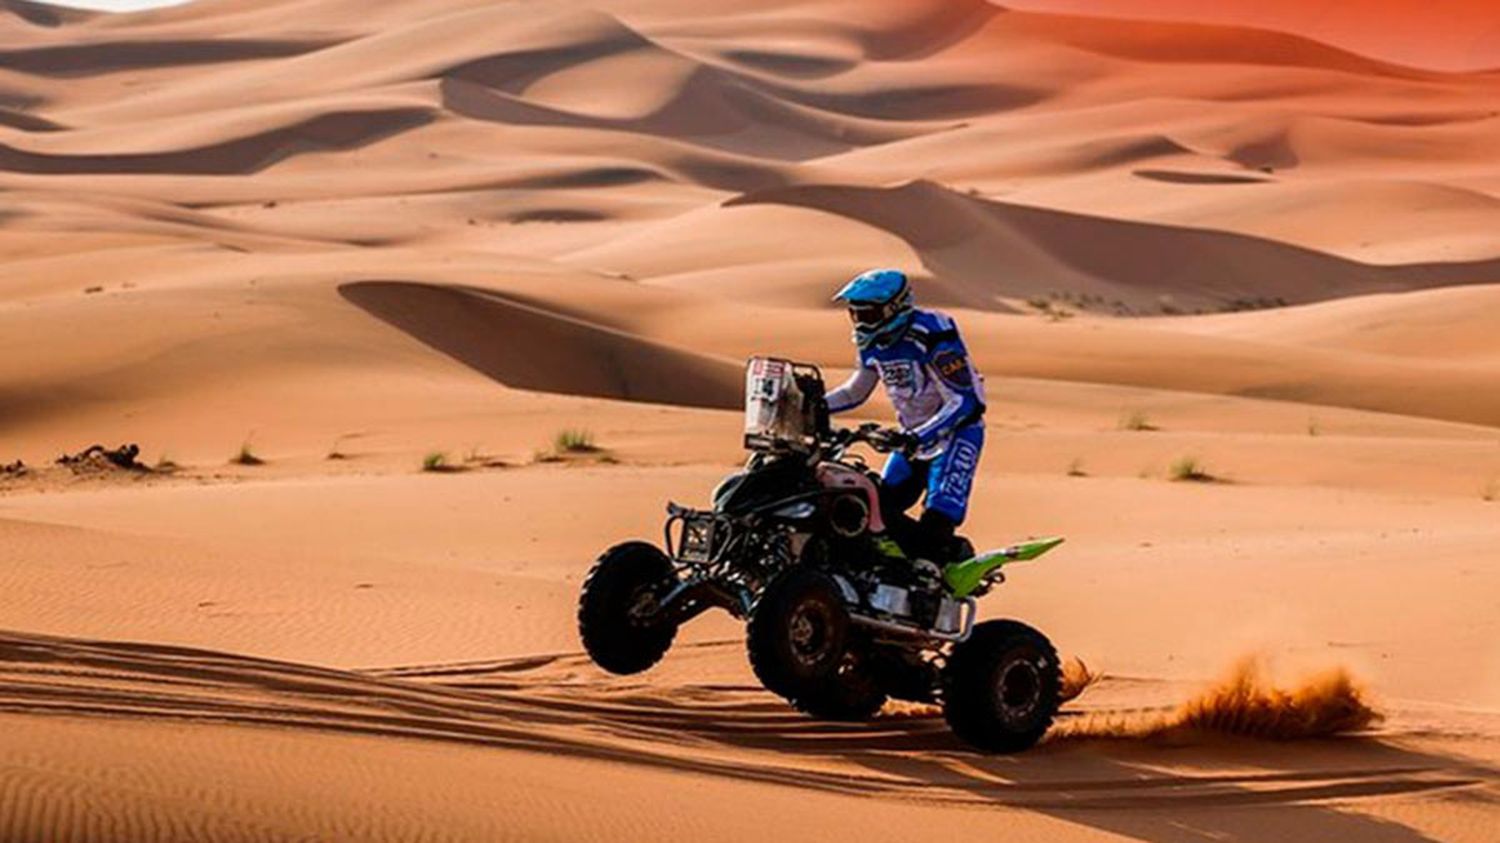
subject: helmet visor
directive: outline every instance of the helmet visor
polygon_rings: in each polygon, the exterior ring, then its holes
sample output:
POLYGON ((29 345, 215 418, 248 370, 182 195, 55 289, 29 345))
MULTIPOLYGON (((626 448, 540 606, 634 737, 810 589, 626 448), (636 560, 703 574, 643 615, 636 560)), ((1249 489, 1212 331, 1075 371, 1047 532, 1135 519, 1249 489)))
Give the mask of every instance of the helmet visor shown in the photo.
POLYGON ((889 319, 897 306, 893 303, 850 303, 848 310, 851 320, 856 327, 867 328, 877 328, 889 319))

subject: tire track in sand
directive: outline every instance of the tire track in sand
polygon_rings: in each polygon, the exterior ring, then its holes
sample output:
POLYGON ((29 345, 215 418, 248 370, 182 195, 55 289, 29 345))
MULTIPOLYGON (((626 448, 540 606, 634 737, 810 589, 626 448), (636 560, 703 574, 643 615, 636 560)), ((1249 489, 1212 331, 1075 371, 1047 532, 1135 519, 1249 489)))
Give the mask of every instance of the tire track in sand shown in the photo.
MULTIPOLYGON (((1330 764, 1321 752, 1302 758, 1286 744, 1277 747, 1278 768, 1190 773, 1140 764, 1142 748, 1064 743, 1018 757, 979 756, 955 742, 935 712, 919 708, 864 724, 824 723, 802 718, 759 689, 720 685, 665 689, 593 674, 582 654, 557 654, 475 662, 348 671, 175 646, 0 633, 0 712, 62 716, 152 719, 361 734, 408 740, 448 742, 605 761, 885 799, 1023 808, 1042 811, 1137 810, 1336 803, 1357 799, 1484 788, 1496 772, 1454 759, 1410 752, 1377 740, 1348 739, 1330 764), (1086 777, 1078 777, 1080 754, 1093 758, 1086 777)), ((1177 749, 1170 762, 1212 760, 1213 749, 1177 749)), ((706 647, 737 647, 739 642, 710 642, 706 647)))

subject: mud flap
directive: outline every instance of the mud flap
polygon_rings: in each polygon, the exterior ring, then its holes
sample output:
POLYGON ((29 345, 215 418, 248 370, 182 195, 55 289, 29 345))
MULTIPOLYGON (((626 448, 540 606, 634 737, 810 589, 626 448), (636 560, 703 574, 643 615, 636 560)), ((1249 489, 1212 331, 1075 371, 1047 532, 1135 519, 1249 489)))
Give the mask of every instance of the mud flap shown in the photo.
POLYGON ((958 597, 966 597, 972 593, 995 571, 1012 562, 1034 560, 1064 542, 1063 537, 1050 537, 1026 541, 1000 549, 983 552, 965 561, 949 564, 944 568, 943 579, 952 594, 958 597))

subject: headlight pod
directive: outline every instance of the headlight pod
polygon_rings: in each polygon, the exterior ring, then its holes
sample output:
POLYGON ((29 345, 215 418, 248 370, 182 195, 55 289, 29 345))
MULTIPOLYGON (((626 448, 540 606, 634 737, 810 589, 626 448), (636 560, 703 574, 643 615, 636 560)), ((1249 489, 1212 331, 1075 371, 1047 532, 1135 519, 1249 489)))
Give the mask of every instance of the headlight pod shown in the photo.
POLYGON ((685 561, 706 562, 712 558, 717 521, 710 515, 702 515, 684 519, 679 550, 679 557, 685 561))

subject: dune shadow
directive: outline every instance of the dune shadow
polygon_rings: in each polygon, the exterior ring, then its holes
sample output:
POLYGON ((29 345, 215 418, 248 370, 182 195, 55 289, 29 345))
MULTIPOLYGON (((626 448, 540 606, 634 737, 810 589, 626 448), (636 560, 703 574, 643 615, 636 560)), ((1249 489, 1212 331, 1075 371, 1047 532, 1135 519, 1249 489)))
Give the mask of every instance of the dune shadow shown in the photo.
POLYGON ((0 104, 0 125, 29 132, 50 132, 64 130, 66 127, 44 117, 29 113, 21 109, 13 108, 0 104))
POLYGON ((1267 183, 1271 180, 1261 176, 1242 175, 1227 173, 1206 173, 1152 169, 1133 170, 1132 175, 1149 180, 1175 184, 1194 185, 1234 185, 1267 183))
POLYGON ((339 670, 172 645, 67 638, 0 631, 0 713, 147 720, 273 728, 394 738, 528 752, 852 794, 868 789, 846 775, 774 765, 749 765, 699 757, 659 729, 638 727, 603 714, 617 707, 607 701, 579 707, 581 693, 572 687, 539 692, 533 685, 481 692, 366 673, 339 670), (623 730, 638 738, 658 736, 661 751, 613 739, 623 730))
MULTIPOLYGON (((701 68, 691 73, 666 103, 648 113, 633 117, 606 117, 544 105, 515 94, 452 77, 441 81, 444 108, 470 119, 515 126, 540 126, 629 132, 665 138, 748 158, 781 161, 801 161, 910 137, 922 131, 823 111, 814 105, 797 103, 777 92, 716 69, 701 68)), ((761 179, 762 187, 779 180, 761 179)))
POLYGON ((0 0, 0 9, 10 13, 29 24, 35 26, 53 28, 88 19, 98 13, 65 6, 57 6, 32 0, 0 0))
POLYGON ((219 39, 200 39, 123 41, 49 45, 0 51, 0 67, 34 75, 64 78, 84 77, 131 69, 180 66, 290 57, 321 50, 339 42, 332 40, 242 39, 223 38, 219 39))
POLYGON ((217 724, 367 735, 547 754, 886 800, 1025 810, 1139 840, 1179 843, 1204 840, 1280 839, 1294 832, 1302 839, 1416 843, 1430 839, 1413 829, 1349 809, 1350 803, 1383 797, 1469 793, 1494 786, 1496 771, 1471 761, 1417 752, 1369 737, 1287 744, 1227 741, 1165 747, 1142 742, 1046 744, 1020 756, 988 756, 969 751, 954 740, 934 710, 917 709, 861 724, 826 723, 803 718, 760 689, 726 685, 661 688, 599 675, 576 653, 364 671, 346 671, 178 646, 80 639, 0 631, 0 712, 217 724))
POLYGON ((715 409, 735 409, 741 406, 742 369, 739 364, 663 344, 575 314, 548 308, 514 295, 474 288, 395 281, 364 281, 342 285, 338 291, 348 301, 421 342, 508 387, 561 394, 715 409))
POLYGON ((755 70, 787 77, 810 79, 823 78, 847 71, 858 64, 854 59, 746 48, 725 50, 722 54, 723 59, 755 70))
POLYGON ((357 111, 331 112, 247 136, 196 147, 158 152, 119 154, 55 154, 35 152, 0 143, 0 171, 45 175, 247 175, 257 173, 293 156, 310 152, 353 150, 432 122, 434 114, 429 108, 405 107, 357 111))

